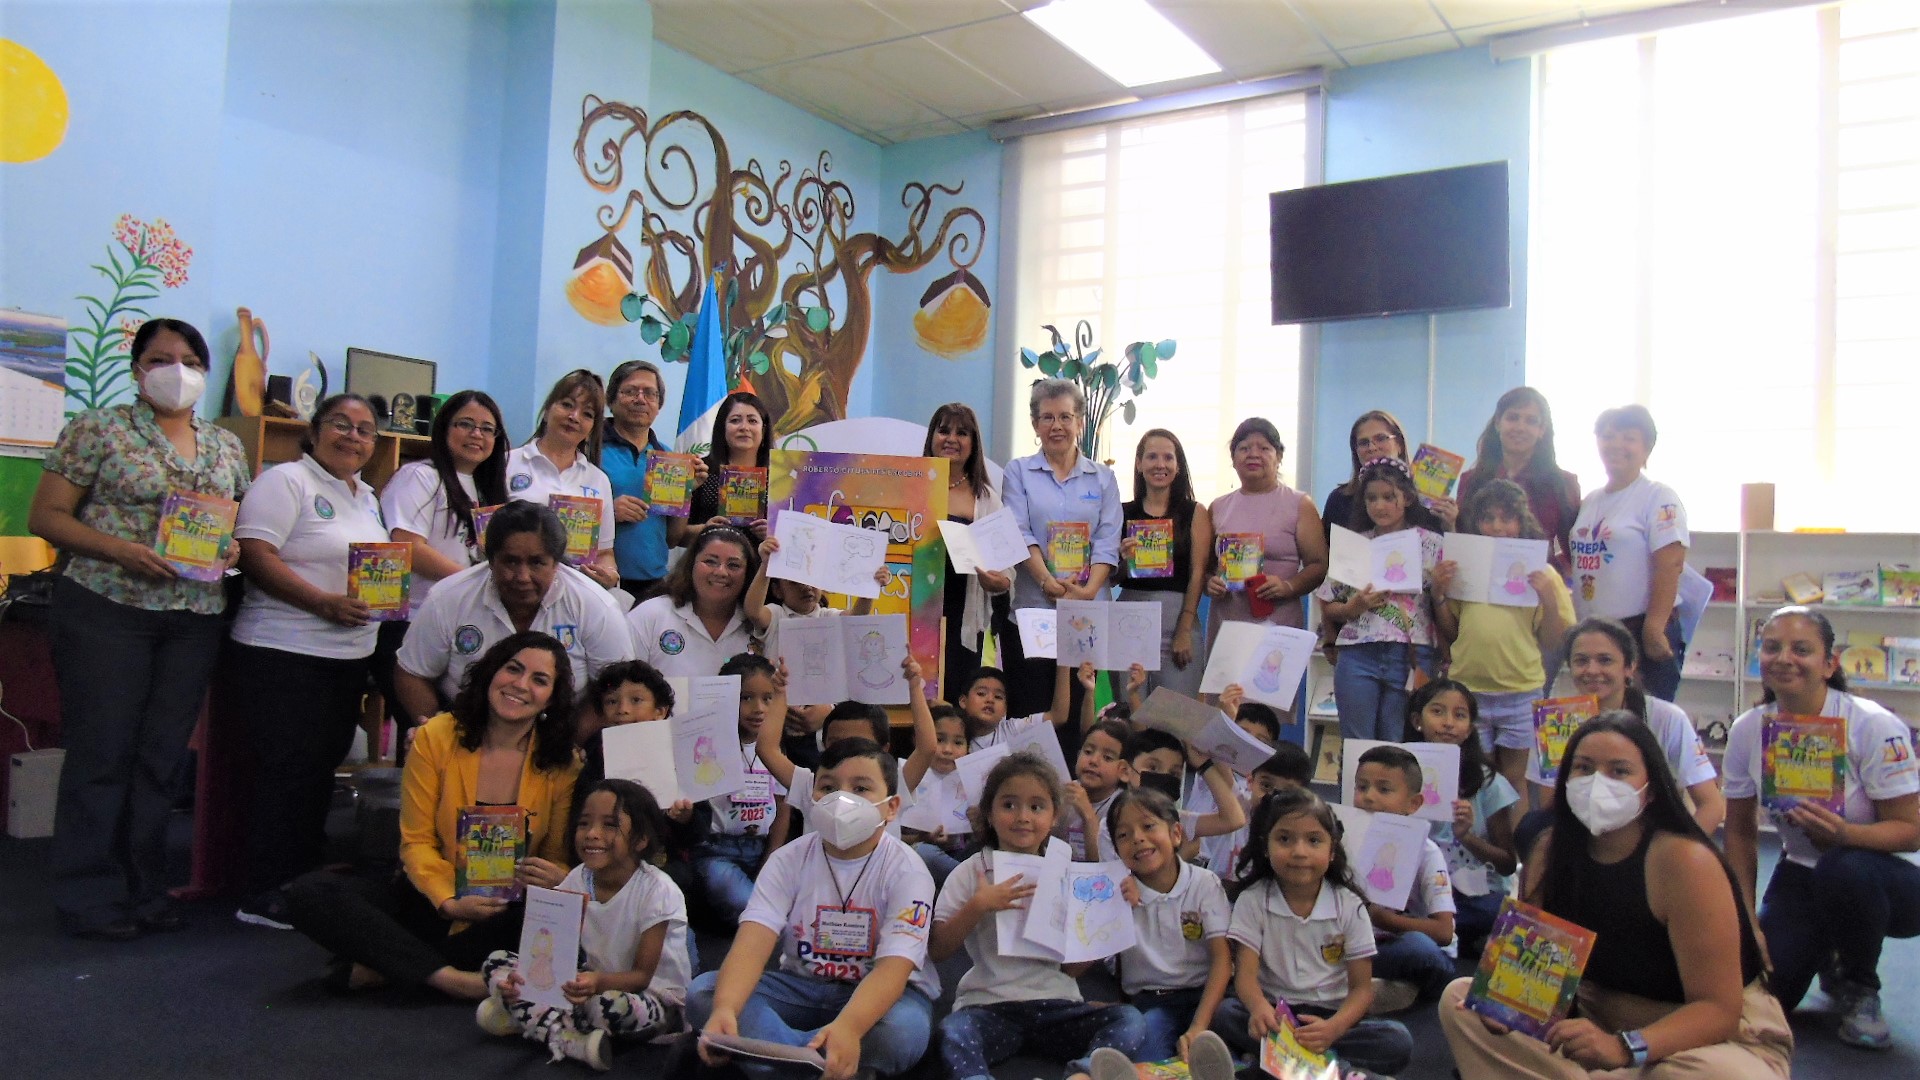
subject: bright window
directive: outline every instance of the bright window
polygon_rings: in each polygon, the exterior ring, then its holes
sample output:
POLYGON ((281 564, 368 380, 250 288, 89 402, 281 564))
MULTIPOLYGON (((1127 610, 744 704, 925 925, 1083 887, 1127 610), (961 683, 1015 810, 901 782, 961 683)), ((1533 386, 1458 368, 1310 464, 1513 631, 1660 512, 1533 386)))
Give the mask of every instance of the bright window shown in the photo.
POLYGON ((1650 407, 1662 431, 1647 473, 1677 488, 1697 529, 1737 528, 1740 483, 1769 480, 1778 486, 1778 527, 1839 526, 1855 530, 1920 531, 1920 503, 1911 496, 1916 404, 1920 404, 1920 5, 1907 0, 1854 0, 1842 5, 1770 13, 1552 50, 1541 59, 1531 237, 1527 378, 1555 403, 1559 458, 1591 489, 1605 481, 1589 431, 1601 408, 1637 401, 1650 407))

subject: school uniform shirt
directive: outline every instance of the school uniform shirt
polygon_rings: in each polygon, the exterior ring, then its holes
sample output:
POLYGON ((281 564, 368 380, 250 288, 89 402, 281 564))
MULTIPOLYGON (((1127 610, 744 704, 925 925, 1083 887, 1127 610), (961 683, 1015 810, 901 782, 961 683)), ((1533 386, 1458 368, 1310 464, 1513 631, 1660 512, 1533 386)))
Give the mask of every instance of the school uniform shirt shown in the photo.
MULTIPOLYGON (((612 525, 613 545, 620 576, 627 579, 656 580, 664 577, 668 570, 670 550, 666 538, 668 516, 652 512, 637 522, 616 522, 612 525)), ((645 446, 636 446, 629 442, 609 423, 604 430, 600 464, 609 481, 611 494, 615 497, 627 495, 645 500, 646 455, 650 451, 669 450, 649 429, 645 446)), ((609 511, 607 522, 615 521, 609 511)))
POLYGON ((585 453, 577 454, 573 465, 563 471, 539 451, 536 440, 511 450, 507 462, 508 499, 529 501, 546 507, 550 495, 558 494, 599 498, 602 505, 599 551, 611 550, 615 543, 612 485, 606 473, 586 458, 585 453))
POLYGON ((1449 674, 1475 693, 1539 692, 1546 678, 1537 634, 1550 605, 1570 627, 1576 619, 1569 589, 1557 574, 1549 574, 1549 592, 1535 607, 1513 607, 1490 603, 1446 600, 1458 619, 1459 630, 1452 647, 1449 674))
POLYGON ((908 984, 934 1002, 941 994, 937 970, 928 962, 927 949, 934 909, 935 887, 921 857, 894 837, 884 835, 868 857, 841 860, 828 854, 819 835, 810 833, 768 856, 740 922, 758 924, 779 933, 778 966, 784 972, 834 983, 857 984, 869 974, 881 958, 900 957, 914 965, 908 984))
POLYGON ((1622 619, 1646 615, 1651 596, 1652 554, 1673 543, 1690 543, 1685 508, 1672 488, 1641 475, 1617 493, 1599 489, 1586 494, 1572 530, 1574 604, 1578 616, 1622 619))
MULTIPOLYGON (((301 579, 330 595, 346 595, 348 548, 351 543, 387 542, 389 538, 374 491, 355 474, 353 487, 327 472, 310 454, 299 460, 271 467, 257 478, 239 508, 234 534, 237 539, 261 540, 275 546, 282 561, 301 579)), ((250 579, 230 634, 238 643, 332 659, 362 659, 373 653, 380 623, 372 622, 360 627, 344 627, 272 596, 250 579)))
MULTIPOLYGON (((1717 774, 1693 723, 1684 711, 1670 702, 1646 696, 1647 725, 1660 745, 1674 777, 1683 789, 1714 780, 1717 774)), ((1530 782, 1551 788, 1556 784, 1557 773, 1550 775, 1544 770, 1536 741, 1529 751, 1527 777, 1530 782)))
POLYGON ((588 897, 580 939, 590 970, 601 973, 633 971, 640 940, 649 929, 664 922, 668 926, 659 960, 647 989, 666 1001, 683 1006, 692 973, 686 935, 687 914, 683 892, 664 871, 648 862, 641 862, 626 884, 605 904, 594 898, 593 873, 584 865, 574 867, 557 889, 582 893, 588 897))
MULTIPOLYGON (((1051 1000, 1079 1001, 1083 1000, 1077 981, 1066 975, 1057 962, 1026 957, 1004 956, 999 951, 995 914, 983 915, 963 943, 972 965, 958 983, 954 1009, 1004 1002, 1051 1000)), ((950 921, 968 903, 976 891, 983 870, 992 881, 992 849, 974 853, 951 872, 938 898, 933 917, 936 923, 950 921)))
POLYGON ((1293 912, 1277 880, 1268 878, 1245 890, 1233 904, 1228 936, 1233 941, 1256 951, 1260 961, 1259 983, 1266 998, 1337 1009, 1349 992, 1345 963, 1374 956, 1378 950, 1363 898, 1324 880, 1311 912, 1304 919, 1293 912))
POLYGON ((1227 935, 1232 913, 1220 877, 1180 860, 1175 884, 1163 894, 1136 880, 1142 902, 1133 909, 1136 928, 1136 944, 1120 955, 1120 974, 1123 990, 1130 995, 1150 991, 1202 988, 1210 973, 1211 962, 1207 942, 1227 935))
MULTIPOLYGON (((387 483, 380 496, 381 509, 389 530, 403 530, 423 536, 433 550, 460 566, 467 567, 479 561, 478 545, 469 543, 465 526, 449 509, 447 492, 441 476, 431 461, 420 460, 403 465, 387 483)), ((410 597, 412 609, 419 610, 438 581, 426 578, 416 571, 412 578, 410 597)), ((475 480, 470 474, 455 473, 472 506, 480 504, 475 480)))
MULTIPOLYGON (((450 698, 457 692, 463 675, 492 645, 517 632, 485 563, 444 578, 425 604, 415 610, 409 631, 397 657, 399 667, 417 676, 436 681, 441 693, 450 698)), ((617 604, 605 589, 572 567, 560 565, 528 628, 556 637, 569 655, 573 687, 578 694, 606 665, 636 658, 635 642, 617 604)))
MULTIPOLYGON (((795 765, 784 801, 805 819, 815 804, 813 793, 815 774, 813 770, 803 766, 795 765)), ((906 759, 897 759, 897 792, 901 799, 899 809, 901 813, 914 804, 914 793, 904 786, 906 759)), ((900 835, 899 813, 886 827, 886 832, 897 839, 900 835)), ((933 775, 930 768, 927 775, 933 775)))
MULTIPOLYGON (((1231 833, 1200 838, 1197 845, 1205 867, 1224 880, 1233 876, 1233 868, 1248 840, 1249 828, 1244 826, 1231 833)), ((1183 782, 1186 789, 1181 808, 1183 826, 1190 831, 1199 817, 1216 812, 1220 809, 1211 789, 1205 782, 1205 774, 1187 768, 1183 782)), ((1246 778, 1230 773, 1235 794, 1243 806, 1250 800, 1251 789, 1246 778)))
POLYGON ((660 595, 644 601, 627 613, 626 618, 633 634, 637 657, 669 676, 696 677, 715 676, 726 661, 737 654, 760 650, 742 610, 736 605, 723 632, 716 638, 709 633, 703 621, 694 613, 692 605, 675 606, 670 596, 660 595))
MULTIPOLYGON (((976 751, 992 747, 1010 739, 1036 725, 1052 726, 1048 715, 1044 712, 1021 717, 1005 717, 990 731, 969 739, 969 751, 976 751)), ((1061 777, 1063 783, 1069 781, 1070 777, 1061 777)))
MULTIPOLYGON (((1414 884, 1410 890, 1406 907, 1400 913, 1417 918, 1424 918, 1443 913, 1452 914, 1456 912, 1451 880, 1445 858, 1436 843, 1430 838, 1425 840, 1420 860, 1417 866, 1414 884)), ((1399 932, 1375 928, 1375 935, 1378 940, 1384 941, 1398 938, 1399 932)))
MULTIPOLYGON (((1107 828, 1107 810, 1122 789, 1117 785, 1115 790, 1092 805, 1100 860, 1110 860, 1115 858, 1113 847, 1107 828)), ((1063 837, 1071 848, 1073 861, 1079 862, 1088 861, 1086 827, 1078 814, 1070 811, 1064 816, 1068 819, 1064 824, 1063 837)))
POLYGON ((735 836, 765 836, 770 832, 777 806, 787 792, 765 768, 753 743, 747 742, 739 748, 744 763, 745 785, 733 793, 714 797, 707 801, 712 810, 714 833, 735 836))
MULTIPOLYGON (((1820 715, 1846 720, 1847 753, 1843 818, 1849 822, 1866 825, 1875 821, 1873 802, 1920 792, 1920 771, 1916 770, 1911 734, 1904 721, 1874 702, 1830 689, 1820 715)), ((1777 712, 1777 704, 1768 704, 1752 708, 1736 720, 1730 732, 1725 755, 1725 794, 1728 799, 1758 799, 1761 789, 1763 723, 1777 712)), ((1780 833, 1784 857, 1803 866, 1814 867, 1821 853, 1803 831, 1782 814, 1766 809, 1780 833)))
MULTIPOLYGON (((1380 642, 1432 645, 1438 642, 1428 591, 1392 592, 1380 607, 1368 610, 1341 625, 1336 640, 1338 646, 1380 642)), ((1441 557, 1441 534, 1422 528, 1415 527, 1420 536, 1423 579, 1429 575, 1441 557)), ((1328 579, 1314 592, 1316 599, 1326 602, 1344 602, 1358 591, 1351 586, 1328 579)), ((1369 530, 1361 534, 1372 539, 1378 530, 1369 530)))
MULTIPOLYGON (((1118 568, 1124 506, 1113 471, 1081 454, 1064 484, 1056 477, 1042 452, 1008 461, 1003 472, 1002 495, 1004 506, 1012 511, 1025 543, 1047 553, 1050 522, 1086 522, 1090 527, 1089 566, 1102 563, 1118 568)), ((1012 601, 1013 608, 1054 607, 1054 603, 1030 575, 1015 568, 1012 601)))
MULTIPOLYGON (((1442 852, 1455 892, 1471 896, 1493 895, 1504 896, 1509 892, 1508 880, 1455 837, 1452 822, 1432 822, 1431 839, 1442 852)), ((1487 779, 1469 800, 1473 808, 1472 834, 1484 840, 1488 838, 1487 822, 1493 815, 1518 802, 1518 794, 1506 778, 1490 768, 1487 779)))

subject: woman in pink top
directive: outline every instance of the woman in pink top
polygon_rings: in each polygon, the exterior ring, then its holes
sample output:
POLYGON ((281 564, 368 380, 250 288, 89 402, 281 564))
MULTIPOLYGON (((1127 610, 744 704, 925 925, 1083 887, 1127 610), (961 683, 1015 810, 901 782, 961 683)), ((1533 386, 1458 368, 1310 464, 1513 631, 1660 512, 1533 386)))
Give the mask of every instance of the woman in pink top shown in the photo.
POLYGON ((1243 421, 1234 431, 1229 447, 1241 487, 1215 500, 1208 508, 1215 540, 1225 533, 1256 533, 1262 536, 1263 556, 1260 571, 1265 580, 1256 588, 1230 590, 1217 562, 1205 585, 1212 600, 1208 639, 1213 642, 1223 621, 1266 622, 1304 629, 1305 615, 1303 599, 1323 581, 1328 567, 1327 539, 1312 500, 1280 482, 1278 468, 1285 450, 1276 427, 1268 421, 1257 417, 1243 421), (1253 617, 1249 593, 1275 605, 1264 621, 1253 617))

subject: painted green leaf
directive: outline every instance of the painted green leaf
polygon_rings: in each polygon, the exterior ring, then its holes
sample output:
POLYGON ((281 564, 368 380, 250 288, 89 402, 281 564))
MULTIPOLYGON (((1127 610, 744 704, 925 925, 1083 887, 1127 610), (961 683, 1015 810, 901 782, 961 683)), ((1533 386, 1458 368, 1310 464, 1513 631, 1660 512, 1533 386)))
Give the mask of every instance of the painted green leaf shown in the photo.
POLYGON ((1151 342, 1138 342, 1136 356, 1143 364, 1158 357, 1157 347, 1151 342))
POLYGON ((1020 359, 1022 367, 1029 369, 1034 368, 1038 363, 1038 356, 1031 348, 1020 347, 1020 359))
POLYGON ((755 351, 749 356, 749 363, 752 371, 756 374, 766 374, 770 368, 770 359, 765 352, 755 351))
POLYGON ((1168 339, 1160 342, 1155 346, 1157 354, 1161 358, 1170 358, 1175 354, 1176 346, 1176 342, 1172 339, 1168 339))
POLYGON ((781 325, 787 317, 787 305, 783 303, 774 306, 767 312, 764 318, 764 324, 768 329, 781 325))
POLYGON ((1158 376, 1157 366, 1158 367, 1157 361, 1151 358, 1147 358, 1142 363, 1141 368, 1147 378, 1153 378, 1158 376))
POLYGON ((666 348, 676 353, 682 353, 687 349, 691 341, 692 331, 683 321, 675 324, 666 332, 666 348))
POLYGON ((1129 399, 1122 405, 1122 413, 1123 421, 1127 424, 1132 424, 1135 420, 1137 410, 1134 399, 1129 399))
POLYGON ((1114 365, 1108 364, 1100 369, 1099 374, 1106 388, 1112 389, 1119 384, 1119 371, 1114 365))
POLYGON ((823 307, 812 307, 805 310, 805 320, 809 329, 816 333, 825 332, 831 323, 831 312, 823 307))
POLYGON ((1040 355, 1038 361, 1039 369, 1047 378, 1059 377, 1061 369, 1060 359, 1054 353, 1049 352, 1040 355))
POLYGON ((638 293, 631 293, 621 299, 620 309, 623 316, 628 322, 640 321, 645 313, 645 298, 638 293))

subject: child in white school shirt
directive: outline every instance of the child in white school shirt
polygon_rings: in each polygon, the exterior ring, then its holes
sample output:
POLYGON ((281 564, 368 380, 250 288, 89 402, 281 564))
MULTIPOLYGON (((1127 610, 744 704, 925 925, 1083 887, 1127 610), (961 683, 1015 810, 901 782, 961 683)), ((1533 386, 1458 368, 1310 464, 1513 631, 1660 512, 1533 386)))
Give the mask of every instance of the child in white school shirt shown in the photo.
MULTIPOLYGON (((1431 838, 1425 838, 1406 908, 1395 912, 1375 903, 1367 906, 1379 942, 1373 970, 1382 981, 1375 1006, 1376 1012, 1397 1012, 1418 1001, 1437 999, 1454 977, 1454 963, 1448 947, 1453 944, 1455 908, 1445 857, 1431 838)), ((1423 771, 1417 757, 1399 745, 1384 745, 1371 748, 1361 756, 1355 780, 1354 806, 1363 811, 1412 816, 1422 804, 1423 771)))

